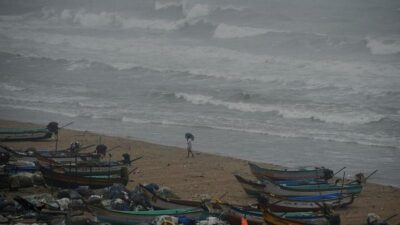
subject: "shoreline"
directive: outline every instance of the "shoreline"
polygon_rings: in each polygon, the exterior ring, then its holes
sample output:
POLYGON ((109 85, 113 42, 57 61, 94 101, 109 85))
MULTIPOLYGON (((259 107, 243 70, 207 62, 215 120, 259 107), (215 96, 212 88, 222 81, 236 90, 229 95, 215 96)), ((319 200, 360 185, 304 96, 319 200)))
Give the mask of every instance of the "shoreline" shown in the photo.
MULTIPOLYGON (((156 183, 160 185, 169 187, 172 191, 183 199, 200 199, 204 197, 217 198, 224 196, 222 200, 233 203, 244 204, 254 203, 255 199, 247 196, 232 174, 237 173, 255 180, 247 165, 247 160, 238 159, 233 157, 195 151, 197 146, 194 146, 195 158, 186 158, 186 150, 182 148, 151 143, 135 139, 131 137, 122 137, 112 136, 85 131, 62 129, 58 145, 60 149, 68 147, 71 142, 77 140, 84 145, 101 143, 105 144, 110 148, 121 144, 122 147, 111 151, 112 159, 117 160, 122 159, 122 153, 130 152, 132 159, 143 155, 143 158, 133 163, 132 167, 138 167, 137 171, 129 177, 135 182, 131 182, 126 186, 130 189, 140 183, 156 183)), ((365 224, 368 213, 376 213, 382 218, 386 218, 399 212, 400 206, 400 188, 372 183, 367 183, 362 193, 353 204, 343 209, 336 210, 342 216, 342 224, 365 224)), ((25 148, 33 146, 39 148, 54 148, 55 142, 4 142, 3 144, 16 148, 25 148)), ((44 125, 0 119, 0 127, 44 127, 44 125)), ((400 223, 400 215, 389 222, 395 224, 400 223)))
POLYGON ((198 127, 190 127, 170 125, 159 125, 143 123, 124 123, 119 120, 98 119, 78 117, 74 118, 61 117, 55 114, 42 114, 32 111, 33 114, 20 113, 10 110, 2 113, 0 117, 6 120, 17 121, 21 118, 28 123, 35 123, 45 125, 51 120, 68 122, 74 120, 73 129, 81 131, 90 131, 107 136, 122 137, 134 140, 140 140, 151 143, 186 148, 186 143, 182 135, 188 131, 193 132, 197 136, 194 146, 195 150, 203 152, 263 163, 275 164, 290 167, 294 167, 311 165, 316 166, 324 166, 336 171, 346 166, 346 175, 349 177, 359 173, 369 174, 377 169, 380 171, 370 178, 370 182, 400 187, 400 176, 396 172, 398 167, 395 162, 400 156, 400 152, 395 149, 361 145, 354 143, 347 143, 316 140, 312 138, 286 138, 278 136, 245 133, 229 130, 224 131, 198 127))

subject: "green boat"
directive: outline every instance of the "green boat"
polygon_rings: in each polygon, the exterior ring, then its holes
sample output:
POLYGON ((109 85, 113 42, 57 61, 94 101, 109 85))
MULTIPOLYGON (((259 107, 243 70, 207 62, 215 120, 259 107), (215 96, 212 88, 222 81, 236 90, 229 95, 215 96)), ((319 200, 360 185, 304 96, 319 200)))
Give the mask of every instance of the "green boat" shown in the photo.
POLYGON ((150 224, 156 217, 164 215, 173 216, 177 217, 180 216, 185 216, 193 219, 197 219, 205 213, 203 209, 199 208, 184 208, 176 209, 160 210, 138 211, 120 211, 109 209, 103 206, 95 205, 88 205, 89 209, 94 212, 98 220, 103 222, 107 222, 113 224, 119 224, 123 225, 124 224, 128 225, 139 224, 150 224))

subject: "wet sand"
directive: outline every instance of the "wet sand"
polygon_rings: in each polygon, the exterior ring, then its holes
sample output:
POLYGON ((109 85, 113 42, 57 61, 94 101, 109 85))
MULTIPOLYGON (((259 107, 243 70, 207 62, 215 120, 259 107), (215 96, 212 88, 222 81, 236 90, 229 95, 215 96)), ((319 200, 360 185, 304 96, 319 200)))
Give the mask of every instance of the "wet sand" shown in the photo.
MULTIPOLYGON (((255 199, 247 196, 232 174, 238 173, 246 177, 253 178, 247 165, 247 161, 223 156, 209 154, 196 151, 196 141, 193 145, 195 154, 195 158, 187 158, 187 153, 185 149, 181 148, 154 144, 122 137, 112 137, 91 132, 62 129, 59 134, 58 148, 63 149, 68 148, 71 142, 78 141, 84 145, 103 143, 110 148, 120 145, 122 147, 111 150, 112 159, 117 160, 122 159, 122 153, 131 153, 131 159, 142 156, 143 158, 133 163, 131 169, 138 167, 135 173, 131 174, 130 179, 133 181, 128 184, 128 188, 132 188, 139 183, 156 183, 160 185, 169 187, 172 191, 183 199, 200 199, 204 197, 217 198, 222 198, 221 200, 233 203, 245 204, 254 203, 255 199)), ((366 224, 367 213, 375 213, 385 218, 400 212, 400 189, 396 187, 367 183, 361 195, 356 199, 354 203, 346 208, 335 210, 341 214, 342 224, 347 225, 366 224)), ((15 148, 24 149, 30 147, 54 149, 55 142, 9 142, 2 143, 15 148)), ((0 120, 0 127, 45 127, 41 125, 11 121, 0 120)), ((400 221, 400 215, 388 222, 397 225, 400 221)), ((87 152, 95 150, 93 148, 89 148, 87 152)), ((182 148, 185 143, 183 139, 182 148)))

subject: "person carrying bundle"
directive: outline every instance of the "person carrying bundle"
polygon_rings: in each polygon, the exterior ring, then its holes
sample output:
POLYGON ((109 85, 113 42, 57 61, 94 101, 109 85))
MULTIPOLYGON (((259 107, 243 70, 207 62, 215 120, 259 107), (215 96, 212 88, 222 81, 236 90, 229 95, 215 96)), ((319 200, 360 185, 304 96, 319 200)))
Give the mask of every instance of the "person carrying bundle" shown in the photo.
POLYGON ((194 135, 190 133, 187 133, 186 132, 185 137, 187 141, 187 158, 189 158, 190 154, 194 159, 194 155, 192 151, 192 141, 194 141, 194 135))

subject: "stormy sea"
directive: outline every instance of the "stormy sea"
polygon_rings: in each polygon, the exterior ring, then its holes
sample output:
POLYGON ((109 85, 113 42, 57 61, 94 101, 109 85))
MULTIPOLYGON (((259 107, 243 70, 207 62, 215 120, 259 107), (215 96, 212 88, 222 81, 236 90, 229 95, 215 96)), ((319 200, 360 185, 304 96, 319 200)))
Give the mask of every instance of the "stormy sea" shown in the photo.
POLYGON ((162 144, 185 147, 184 132, 195 134, 194 150, 262 162, 291 166, 313 165, 324 166, 337 170, 346 166, 346 176, 361 172, 367 174, 377 169, 378 173, 371 177, 371 181, 400 186, 400 0, 251 0, 184 0, 180 1, 160 0, 121 0, 117 3, 107 0, 0 0, 0 118, 46 124, 51 120, 62 123, 75 122, 68 128, 94 131, 110 135, 129 137, 162 144))

